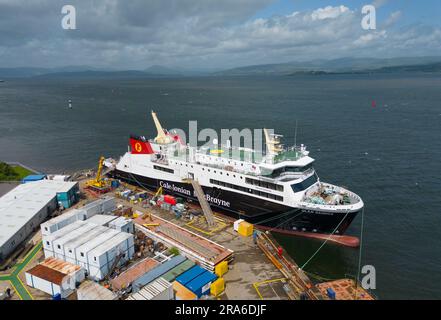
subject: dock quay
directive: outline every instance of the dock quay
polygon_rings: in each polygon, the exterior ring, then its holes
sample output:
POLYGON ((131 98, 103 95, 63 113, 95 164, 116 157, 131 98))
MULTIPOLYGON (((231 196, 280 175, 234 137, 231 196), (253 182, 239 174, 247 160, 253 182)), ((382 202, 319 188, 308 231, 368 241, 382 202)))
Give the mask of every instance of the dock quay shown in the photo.
MULTIPOLYGON (((242 235, 235 228, 234 221, 216 212, 211 212, 209 216, 212 223, 207 223, 207 215, 190 216, 178 214, 167 206, 151 204, 150 200, 154 198, 156 193, 120 182, 103 194, 93 192, 87 188, 87 179, 91 177, 83 175, 79 182, 80 199, 67 210, 57 213, 54 222, 75 215, 80 222, 72 222, 72 235, 68 235, 69 228, 65 228, 66 236, 58 243, 66 243, 67 249, 78 244, 78 248, 87 248, 91 252, 104 252, 104 248, 101 244, 102 250, 92 250, 92 246, 101 242, 84 238, 85 244, 76 239, 75 233, 87 232, 86 227, 81 227, 82 224, 101 224, 89 229, 100 230, 106 228, 117 228, 110 221, 115 219, 99 219, 96 214, 112 215, 120 221, 132 221, 135 227, 133 253, 127 248, 129 255, 124 261, 120 255, 116 255, 108 264, 96 284, 108 293, 101 295, 121 299, 128 299, 135 292, 156 281, 163 282, 164 276, 169 283, 176 282, 179 274, 197 266, 213 274, 224 283, 221 290, 215 295, 204 295, 204 299, 229 300, 304 300, 355 299, 371 300, 372 296, 350 279, 343 279, 316 284, 299 267, 293 259, 284 252, 269 231, 255 229, 253 234, 242 235), (113 210, 94 214, 94 203, 114 199, 113 210), (228 268, 219 274, 219 269, 223 263, 228 268), (330 297, 329 292, 334 292, 336 296, 330 297)), ((41 234, 38 230, 38 239, 29 250, 33 252, 33 261, 20 269, 21 286, 11 288, 19 295, 13 295, 14 299, 25 297, 24 292, 28 292, 27 299, 51 299, 50 295, 26 284, 24 274, 45 260, 44 252, 41 248, 41 234)), ((202 211, 196 202, 184 204, 189 212, 202 211)), ((107 235, 98 237, 105 241, 117 231, 108 230, 107 235)), ((75 292, 66 299, 72 300, 78 299, 75 292)), ((0 283, 2 290, 7 283, 0 279, 0 283)), ((9 280, 6 275, 10 273, 6 270, 3 277, 9 280)), ((100 204, 99 208, 104 211, 105 207, 100 204)), ((72 177, 81 177, 78 173, 72 177)))

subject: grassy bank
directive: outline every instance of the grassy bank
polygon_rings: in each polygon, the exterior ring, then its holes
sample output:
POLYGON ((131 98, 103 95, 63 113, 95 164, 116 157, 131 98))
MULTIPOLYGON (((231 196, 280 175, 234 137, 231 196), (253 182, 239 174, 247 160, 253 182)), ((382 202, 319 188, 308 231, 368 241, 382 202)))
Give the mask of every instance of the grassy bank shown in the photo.
POLYGON ((19 181, 23 179, 25 177, 31 174, 33 174, 33 172, 29 170, 18 165, 9 165, 3 162, 0 162, 0 181, 19 181))

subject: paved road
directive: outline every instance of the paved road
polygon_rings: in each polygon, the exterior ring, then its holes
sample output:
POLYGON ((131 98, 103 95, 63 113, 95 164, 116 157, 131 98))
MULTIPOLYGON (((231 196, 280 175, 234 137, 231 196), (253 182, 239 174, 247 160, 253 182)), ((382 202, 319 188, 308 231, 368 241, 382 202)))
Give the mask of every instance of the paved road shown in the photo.
POLYGON ((19 277, 19 275, 30 261, 32 261, 35 256, 42 247, 42 242, 38 243, 25 257, 20 263, 18 263, 12 273, 7 275, 0 275, 0 281, 9 281, 17 293, 21 300, 33 300, 33 298, 19 277))

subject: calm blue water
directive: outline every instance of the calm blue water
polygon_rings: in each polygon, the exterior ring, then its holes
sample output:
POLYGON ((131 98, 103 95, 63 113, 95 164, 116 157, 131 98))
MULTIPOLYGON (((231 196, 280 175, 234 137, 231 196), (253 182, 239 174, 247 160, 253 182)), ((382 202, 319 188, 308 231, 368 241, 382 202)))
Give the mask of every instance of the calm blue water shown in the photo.
MULTIPOLYGON (((288 144, 293 144, 295 121, 299 121, 297 141, 306 144, 316 162, 315 167, 322 180, 346 186, 361 196, 366 204, 362 263, 375 266, 377 273, 377 295, 383 299, 441 298, 441 192, 440 184, 441 162, 441 77, 437 75, 396 74, 392 75, 350 75, 261 78, 216 78, 120 80, 42 79, 12 80, 0 84, 0 160, 20 161, 45 172, 60 172, 95 166, 99 155, 117 157, 125 152, 129 133, 137 133, 152 136, 155 132, 149 113, 154 108, 165 128, 188 128, 188 120, 198 120, 198 128, 256 128, 269 127, 284 135, 288 144), (72 99, 74 107, 71 111, 67 107, 67 99, 72 99), (376 101, 376 107, 371 106, 372 99, 376 101)), ((305 269, 310 272, 330 279, 357 274, 358 250, 326 245, 305 269)), ((320 245, 319 241, 294 238, 277 237, 301 266, 320 245)), ((349 233, 355 235, 360 234, 360 216, 351 226, 349 233)))

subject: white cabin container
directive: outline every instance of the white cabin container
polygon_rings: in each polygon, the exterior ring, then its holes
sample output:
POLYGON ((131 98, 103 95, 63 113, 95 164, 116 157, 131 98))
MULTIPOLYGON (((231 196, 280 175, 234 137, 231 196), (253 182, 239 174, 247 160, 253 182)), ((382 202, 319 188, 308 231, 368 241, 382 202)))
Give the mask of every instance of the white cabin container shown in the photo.
POLYGON ((64 251, 65 244, 82 236, 91 230, 97 227, 97 226, 93 224, 89 224, 85 223, 83 226, 68 233, 62 237, 57 239, 53 241, 53 245, 55 257, 64 260, 65 254, 65 249, 64 251))
POLYGON ((63 214, 45 222, 40 225, 41 229, 42 236, 49 235, 78 220, 77 215, 77 210, 73 209, 63 214))
MULTIPOLYGON (((77 221, 67 226, 48 235, 43 235, 42 238, 42 243, 44 251, 51 251, 53 256, 54 249, 53 246, 53 241, 62 237, 76 229, 80 228, 81 226, 85 225, 85 222, 81 221, 77 221)), ((46 257, 46 252, 45 255, 46 257)))
POLYGON ((88 219, 87 220, 88 223, 91 223, 102 226, 109 226, 109 222, 110 223, 119 217, 105 214, 97 214, 88 219))
POLYGON ((50 258, 45 260, 41 263, 28 270, 25 274, 26 282, 28 286, 32 287, 54 296, 60 293, 61 298, 65 298, 71 294, 76 288, 77 284, 82 282, 85 278, 85 270, 75 265, 53 258, 50 258))
POLYGON ((119 234, 92 250, 87 254, 88 262, 89 277, 96 280, 102 280, 109 272, 116 259, 120 256, 117 266, 118 266, 131 259, 134 254, 134 237, 132 234, 124 233, 119 233, 119 234))
POLYGON ((83 266, 87 268, 88 264, 88 260, 87 256, 88 252, 92 250, 106 241, 116 236, 119 232, 115 230, 111 229, 107 229, 106 231, 99 235, 94 239, 91 240, 87 242, 75 249, 75 253, 78 265, 83 266))
POLYGON ((114 229, 118 231, 129 233, 134 233, 134 224, 133 220, 128 218, 123 217, 119 217, 109 223, 109 227, 114 229))
POLYGON ((109 213, 114 210, 116 209, 116 205, 115 200, 113 197, 104 197, 104 198, 94 201, 78 209, 79 212, 78 212, 77 216, 79 220, 86 220, 97 214, 104 214, 109 213))
MULTIPOLYGON (((103 226, 94 225, 96 226, 88 232, 83 234, 75 239, 72 240, 65 244, 64 247, 65 261, 75 264, 78 264, 76 253, 76 249, 86 243, 94 239, 100 235, 104 233, 109 229, 103 226)), ((90 222, 85 222, 88 223, 90 222)))

